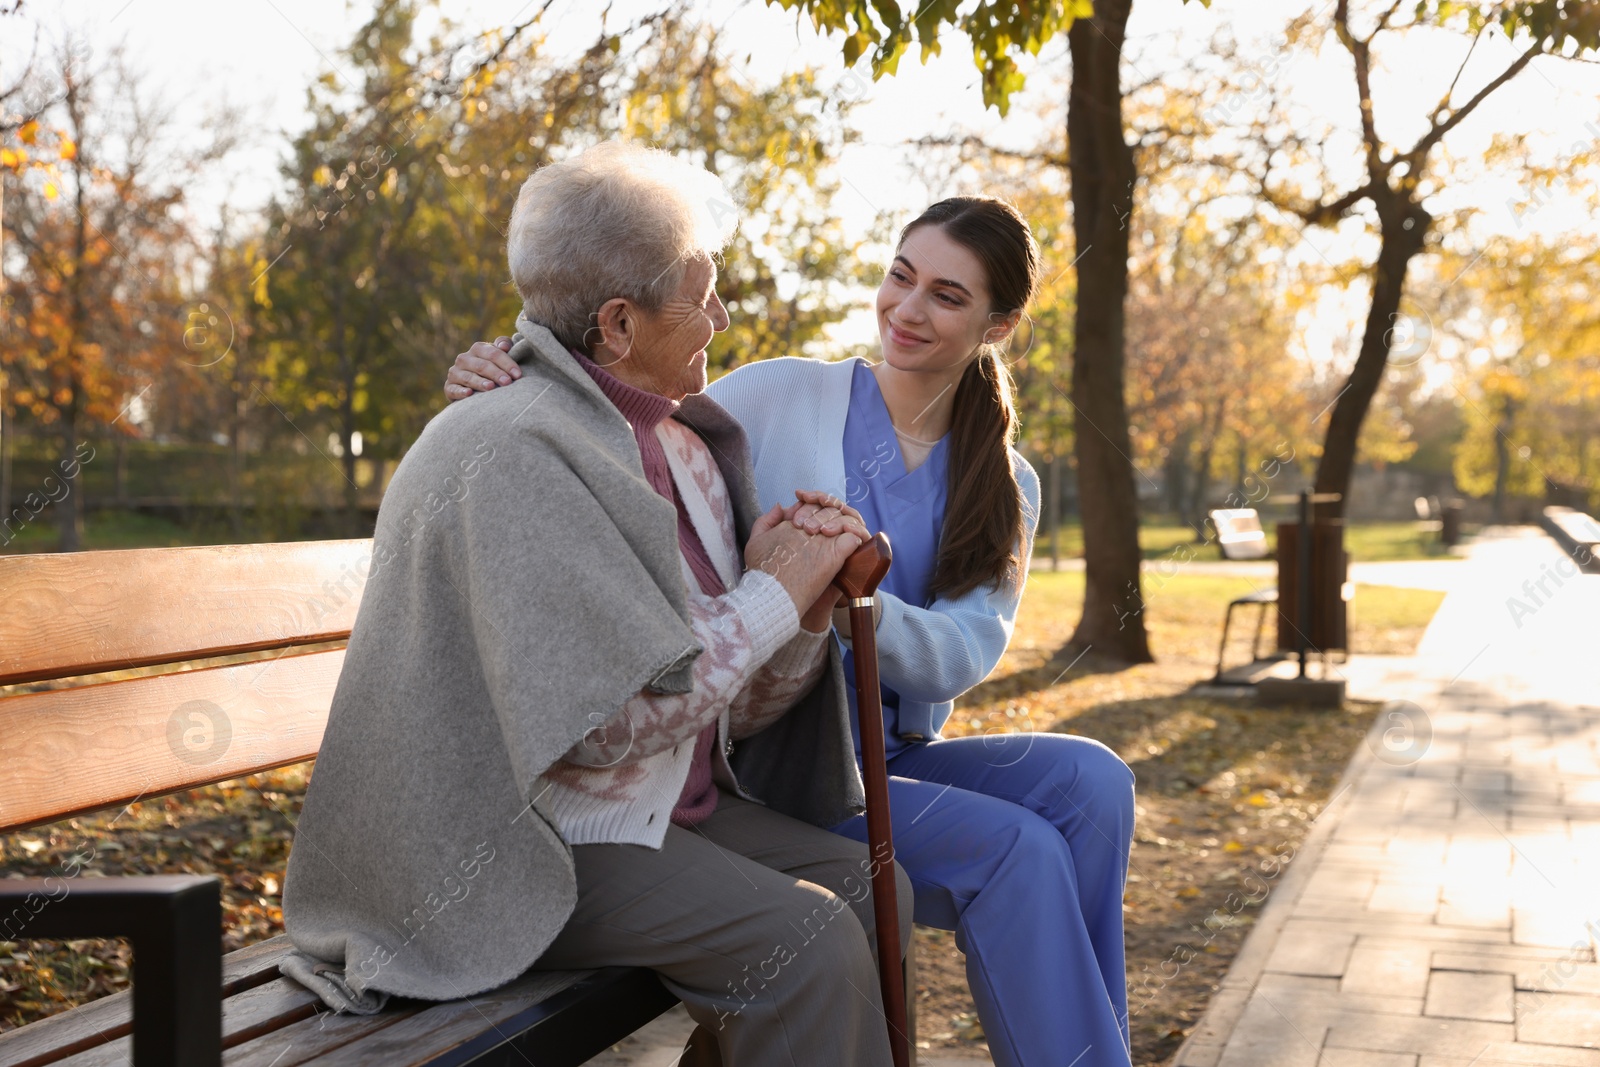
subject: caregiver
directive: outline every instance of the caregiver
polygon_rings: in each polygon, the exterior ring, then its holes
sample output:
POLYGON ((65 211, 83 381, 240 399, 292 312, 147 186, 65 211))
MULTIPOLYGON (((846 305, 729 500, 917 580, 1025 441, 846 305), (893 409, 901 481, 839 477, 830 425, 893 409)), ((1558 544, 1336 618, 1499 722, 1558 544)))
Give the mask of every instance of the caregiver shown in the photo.
MULTIPOLYGON (((997 346, 1010 338, 1037 284, 1038 252, 1025 219, 1001 199, 959 196, 935 204, 907 226, 876 298, 882 361, 781 358, 740 367, 711 385, 707 392, 743 423, 750 442, 761 507, 794 500, 796 487, 823 486, 832 494, 801 492, 787 514, 808 530, 835 529, 817 511, 848 501, 870 528, 887 532, 896 557, 878 596, 877 626, 896 855, 914 884, 916 922, 954 931, 967 960, 969 983, 996 1065, 1126 1065, 1130 1062, 1121 906, 1134 814, 1132 772, 1109 748, 1090 739, 1050 733, 940 739, 954 699, 990 674, 1010 639, 1038 515, 1038 476, 1011 446, 1017 429, 1010 376, 997 346)), ((499 346, 479 342, 450 369, 446 391, 453 400, 512 382, 520 370, 499 346)), ((835 830, 863 841, 866 820, 857 816, 835 830)), ((836 614, 837 635, 848 648, 848 621, 836 614)))

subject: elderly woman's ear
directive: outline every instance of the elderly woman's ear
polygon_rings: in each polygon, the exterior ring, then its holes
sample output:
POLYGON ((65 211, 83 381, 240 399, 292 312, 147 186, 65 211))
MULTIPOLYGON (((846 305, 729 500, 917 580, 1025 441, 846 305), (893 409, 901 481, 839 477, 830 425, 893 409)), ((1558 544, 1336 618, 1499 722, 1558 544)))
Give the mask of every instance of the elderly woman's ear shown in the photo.
POLYGON ((452 401, 464 399, 474 393, 493 389, 497 385, 508 385, 522 376, 522 369, 508 354, 513 344, 510 337, 500 336, 493 343, 477 341, 467 352, 458 354, 452 367, 448 370, 444 389, 447 399, 452 401))
POLYGON ((636 340, 640 323, 637 309, 625 298, 618 297, 605 301, 594 315, 595 322, 586 335, 591 358, 599 367, 610 367, 622 362, 629 356, 636 340))

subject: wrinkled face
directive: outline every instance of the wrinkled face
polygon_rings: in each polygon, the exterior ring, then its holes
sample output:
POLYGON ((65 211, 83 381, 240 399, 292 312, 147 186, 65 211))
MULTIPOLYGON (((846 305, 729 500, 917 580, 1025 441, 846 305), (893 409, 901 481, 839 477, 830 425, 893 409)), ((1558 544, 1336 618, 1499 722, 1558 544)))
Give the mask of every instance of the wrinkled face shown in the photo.
POLYGON ((876 308, 884 361, 897 370, 939 372, 966 365, 982 342, 999 340, 999 318, 992 316, 986 273, 976 254, 949 237, 939 225, 922 225, 904 239, 877 293, 876 308))
POLYGON ((636 386, 677 401, 703 391, 707 386, 706 348, 713 334, 729 327, 729 315, 714 290, 716 275, 714 264, 706 257, 688 262, 680 288, 654 312, 639 312, 638 334, 628 358, 611 371, 636 386))

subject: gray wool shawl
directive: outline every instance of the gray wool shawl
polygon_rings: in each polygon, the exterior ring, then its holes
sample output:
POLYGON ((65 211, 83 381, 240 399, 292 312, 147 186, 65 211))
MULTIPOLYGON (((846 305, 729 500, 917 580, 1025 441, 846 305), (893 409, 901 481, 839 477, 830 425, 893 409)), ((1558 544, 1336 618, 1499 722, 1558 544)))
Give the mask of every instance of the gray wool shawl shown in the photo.
MULTIPOLYGON (((284 920, 295 949, 281 967, 338 1011, 377 1012, 390 994, 449 1001, 501 986, 529 968, 561 930, 576 903, 573 861, 544 804, 542 772, 641 689, 673 694, 690 690, 697 645, 689 624, 674 505, 650 488, 630 425, 549 331, 522 321, 515 355, 525 368, 521 380, 445 409, 429 423, 392 478, 379 513, 371 566, 292 849, 284 889, 284 920)), ((774 726, 737 744, 732 763, 743 791, 781 812, 825 828, 858 813, 864 805, 837 648, 830 642, 830 662, 819 683, 774 726)), ((676 415, 708 443, 728 485, 741 546, 757 514, 747 444, 737 421, 704 395, 687 397, 676 415)), ((552 973, 548 994, 580 976, 552 973)))

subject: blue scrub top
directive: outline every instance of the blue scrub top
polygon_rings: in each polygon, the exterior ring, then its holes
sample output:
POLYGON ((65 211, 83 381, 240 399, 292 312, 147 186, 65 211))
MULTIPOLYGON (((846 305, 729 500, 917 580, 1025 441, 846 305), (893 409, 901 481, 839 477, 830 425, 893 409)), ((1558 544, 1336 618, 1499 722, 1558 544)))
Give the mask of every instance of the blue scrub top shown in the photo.
MULTIPOLYGON (((909 474, 883 397, 868 362, 857 361, 852 380, 849 406, 843 439, 847 502, 861 513, 868 529, 888 534, 894 560, 879 589, 915 607, 928 607, 933 599, 927 590, 934 571, 947 498, 949 434, 939 439, 922 465, 909 474)), ((901 737, 898 727, 899 695, 887 685, 881 687, 887 751, 891 755, 912 743, 901 737)), ((859 760, 860 748, 853 655, 845 650, 844 667, 851 710, 851 728, 859 760)))

